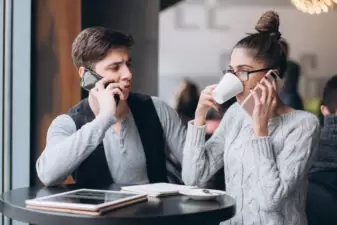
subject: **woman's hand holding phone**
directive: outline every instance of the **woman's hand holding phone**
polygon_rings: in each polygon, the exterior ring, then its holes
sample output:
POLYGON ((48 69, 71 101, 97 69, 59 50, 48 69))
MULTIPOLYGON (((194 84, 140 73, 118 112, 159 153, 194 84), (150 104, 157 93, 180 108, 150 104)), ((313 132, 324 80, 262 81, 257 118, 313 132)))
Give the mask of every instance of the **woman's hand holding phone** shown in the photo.
POLYGON ((118 83, 112 83, 108 84, 105 89, 105 84, 106 84, 112 81, 107 78, 102 78, 102 79, 98 81, 95 85, 95 87, 90 90, 89 95, 91 95, 95 99, 98 104, 99 112, 99 114, 109 114, 116 115, 116 111, 117 105, 116 101, 114 97, 115 95, 122 96, 123 96, 123 94, 118 83))
POLYGON ((261 90, 261 98, 255 91, 251 91, 255 102, 253 111, 252 115, 253 121, 253 126, 254 132, 256 136, 268 136, 268 122, 271 117, 275 114, 277 103, 277 87, 276 83, 274 79, 271 81, 265 78, 263 78, 257 87, 261 90))

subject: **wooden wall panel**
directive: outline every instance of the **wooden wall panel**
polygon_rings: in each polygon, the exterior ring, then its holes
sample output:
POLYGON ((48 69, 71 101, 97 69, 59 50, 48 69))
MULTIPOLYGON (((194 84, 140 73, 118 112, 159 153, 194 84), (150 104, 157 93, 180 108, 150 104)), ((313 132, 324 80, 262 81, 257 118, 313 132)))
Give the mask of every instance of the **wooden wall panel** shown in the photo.
POLYGON ((72 63, 71 52, 71 46, 74 39, 81 29, 81 0, 33 0, 33 13, 34 17, 32 23, 33 35, 32 42, 32 57, 33 61, 32 68, 32 100, 33 104, 32 121, 32 151, 34 151, 32 164, 34 169, 33 180, 38 181, 35 170, 35 164, 36 160, 43 150, 45 146, 47 129, 54 118, 58 115, 67 111, 73 105, 77 103, 80 99, 79 77, 72 63))

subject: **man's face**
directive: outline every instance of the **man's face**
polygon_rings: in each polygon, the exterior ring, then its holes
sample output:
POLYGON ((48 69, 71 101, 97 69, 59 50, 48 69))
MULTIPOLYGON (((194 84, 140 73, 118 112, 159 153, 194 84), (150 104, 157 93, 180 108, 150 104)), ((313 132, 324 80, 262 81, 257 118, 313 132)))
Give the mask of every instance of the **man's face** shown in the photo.
POLYGON ((101 76, 109 78, 112 82, 121 84, 119 85, 125 97, 121 97, 121 100, 127 100, 131 87, 132 75, 130 67, 130 63, 128 51, 126 48, 118 48, 116 49, 111 49, 108 53, 105 58, 95 64, 93 70, 101 76))

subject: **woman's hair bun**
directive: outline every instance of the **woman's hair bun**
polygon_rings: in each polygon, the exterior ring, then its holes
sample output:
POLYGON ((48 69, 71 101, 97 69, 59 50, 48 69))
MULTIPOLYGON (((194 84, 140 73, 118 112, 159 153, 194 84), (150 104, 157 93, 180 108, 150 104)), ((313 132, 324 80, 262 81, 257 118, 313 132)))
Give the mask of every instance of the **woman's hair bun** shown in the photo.
POLYGON ((279 31, 279 16, 276 12, 272 11, 267 11, 261 16, 257 23, 255 27, 256 30, 261 33, 268 33, 272 36, 275 36, 278 40, 281 36, 281 35, 279 31))

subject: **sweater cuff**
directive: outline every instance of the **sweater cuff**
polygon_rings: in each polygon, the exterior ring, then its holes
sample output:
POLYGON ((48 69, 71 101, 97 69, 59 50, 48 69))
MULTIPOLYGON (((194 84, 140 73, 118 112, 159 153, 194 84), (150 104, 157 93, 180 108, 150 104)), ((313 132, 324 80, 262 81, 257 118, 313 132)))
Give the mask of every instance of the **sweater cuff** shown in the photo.
POLYGON ((188 124, 188 128, 186 136, 186 140, 189 140, 185 143, 189 143, 189 145, 197 147, 202 146, 204 145, 205 141, 206 129, 207 125, 200 126, 196 126, 192 123, 195 121, 189 121, 188 124))
POLYGON ((116 123, 117 123, 117 119, 111 114, 98 114, 94 121, 94 127, 96 128, 98 133, 105 133, 107 129, 108 129, 113 125, 116 123))
POLYGON ((272 145, 271 138, 268 136, 264 137, 260 137, 254 138, 251 142, 252 150, 258 154, 260 158, 261 157, 262 157, 270 159, 275 159, 273 150, 272 145))

